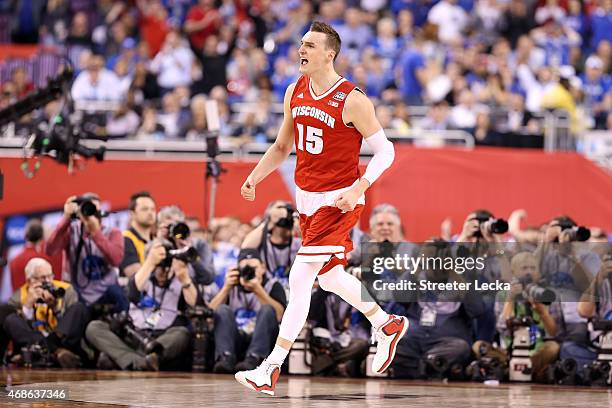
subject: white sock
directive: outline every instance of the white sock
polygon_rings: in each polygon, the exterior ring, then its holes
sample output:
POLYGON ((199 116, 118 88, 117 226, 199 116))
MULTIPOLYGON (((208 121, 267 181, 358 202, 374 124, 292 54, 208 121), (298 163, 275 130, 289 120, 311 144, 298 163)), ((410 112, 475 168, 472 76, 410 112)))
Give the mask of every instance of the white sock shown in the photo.
POLYGON ((290 351, 278 345, 276 345, 271 353, 266 359, 269 363, 273 364, 282 365, 287 356, 289 352, 290 351))
POLYGON ((345 301, 365 315, 367 313, 372 311, 377 306, 378 310, 371 316, 366 316, 376 330, 388 321, 389 315, 381 309, 356 277, 348 273, 346 273, 341 265, 338 265, 329 271, 323 274, 318 276, 320 288, 332 292, 338 295, 345 301), (362 294, 365 299, 366 300, 362 300, 362 294))

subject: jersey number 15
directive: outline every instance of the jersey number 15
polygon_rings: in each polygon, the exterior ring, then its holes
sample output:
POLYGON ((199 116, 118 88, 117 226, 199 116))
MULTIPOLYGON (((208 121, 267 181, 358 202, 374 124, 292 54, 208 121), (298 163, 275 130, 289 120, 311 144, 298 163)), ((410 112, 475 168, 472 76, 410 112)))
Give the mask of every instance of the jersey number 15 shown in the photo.
POLYGON ((323 131, 322 129, 309 126, 306 127, 306 134, 305 147, 304 144, 304 126, 301 124, 297 124, 298 134, 298 149, 303 151, 305 150, 312 154, 318 154, 322 153, 323 147, 323 131))

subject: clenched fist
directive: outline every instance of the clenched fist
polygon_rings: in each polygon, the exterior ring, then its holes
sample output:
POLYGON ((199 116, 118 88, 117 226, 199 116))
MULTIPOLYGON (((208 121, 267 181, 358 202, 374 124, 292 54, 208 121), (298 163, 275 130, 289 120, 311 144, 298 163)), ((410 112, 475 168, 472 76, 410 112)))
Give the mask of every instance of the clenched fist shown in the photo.
POLYGON ((252 176, 249 176, 246 180, 241 188, 241 194, 243 198, 249 201, 254 201, 255 199, 255 183, 252 176))

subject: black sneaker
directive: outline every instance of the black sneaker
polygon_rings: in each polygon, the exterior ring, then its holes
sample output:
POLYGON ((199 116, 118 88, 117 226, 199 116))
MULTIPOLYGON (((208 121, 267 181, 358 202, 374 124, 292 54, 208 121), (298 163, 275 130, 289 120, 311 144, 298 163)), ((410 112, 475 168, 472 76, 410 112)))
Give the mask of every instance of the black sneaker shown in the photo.
POLYGON ((235 360, 233 356, 229 354, 222 354, 218 359, 213 368, 213 373, 226 374, 232 374, 236 373, 235 360))
POLYGON ((254 369, 260 365, 264 358, 260 358, 254 355, 249 354, 244 360, 236 365, 236 370, 239 371, 249 371, 254 369))

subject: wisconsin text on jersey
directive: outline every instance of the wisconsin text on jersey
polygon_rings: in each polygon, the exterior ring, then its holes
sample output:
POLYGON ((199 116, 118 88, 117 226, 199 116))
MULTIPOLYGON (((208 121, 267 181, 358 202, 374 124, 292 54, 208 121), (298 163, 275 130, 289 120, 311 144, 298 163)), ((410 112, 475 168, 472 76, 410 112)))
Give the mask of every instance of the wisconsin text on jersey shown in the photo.
POLYGON ((329 126, 329 127, 334 128, 335 122, 335 118, 334 118, 325 112, 315 107, 309 106, 300 106, 292 108, 292 115, 294 119, 298 116, 309 116, 319 120, 323 122, 329 126))

